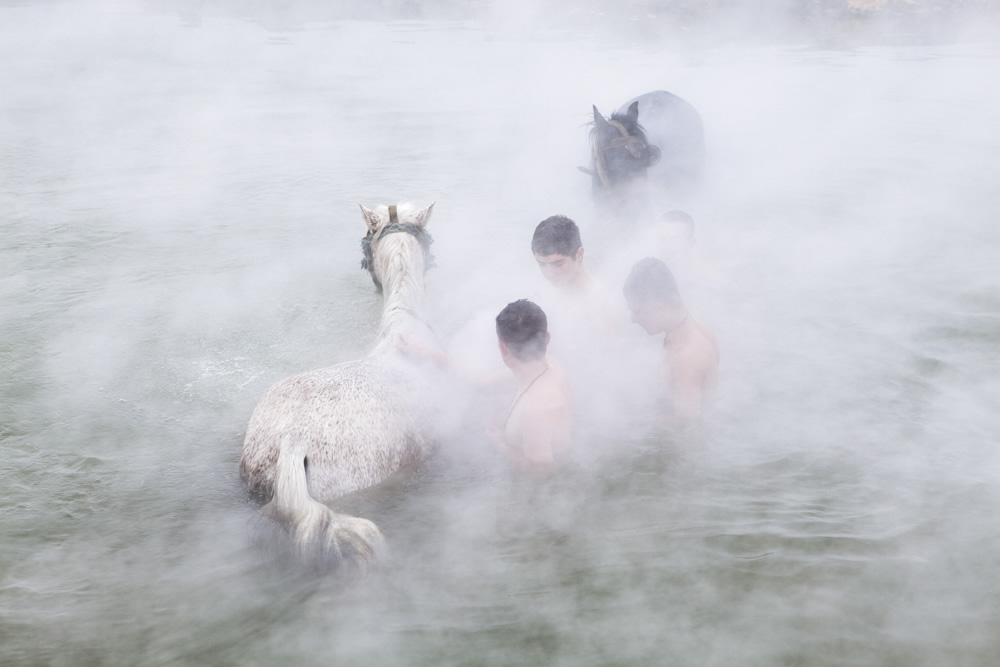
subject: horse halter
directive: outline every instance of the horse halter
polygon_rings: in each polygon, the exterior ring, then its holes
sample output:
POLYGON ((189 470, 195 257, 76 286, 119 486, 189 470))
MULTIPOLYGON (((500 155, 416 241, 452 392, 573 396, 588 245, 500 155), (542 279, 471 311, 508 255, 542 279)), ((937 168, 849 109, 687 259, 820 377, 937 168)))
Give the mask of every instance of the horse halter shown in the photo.
POLYGON ((416 238, 420 245, 423 253, 425 271, 434 266, 434 257, 430 251, 430 246, 433 242, 432 236, 416 224, 399 222, 396 204, 389 207, 389 221, 383 228, 376 233, 370 230, 361 241, 361 245, 364 257, 361 262, 361 267, 369 272, 378 292, 382 292, 382 285, 374 273, 374 255, 373 244, 389 234, 401 232, 409 233, 416 238))
POLYGON ((600 149, 601 153, 612 149, 624 146, 634 158, 639 159, 642 155, 642 150, 647 144, 640 138, 636 136, 630 135, 622 123, 616 120, 609 120, 608 124, 616 128, 620 132, 621 136, 617 138, 610 140, 607 145, 600 149))
MULTIPOLYGON (((646 149, 648 157, 645 167, 651 167, 660 161, 661 153, 658 147, 651 145, 639 136, 631 135, 621 122, 612 119, 605 122, 618 130, 621 136, 612 139, 599 148, 595 139, 592 150, 595 169, 598 177, 605 188, 611 188, 607 173, 607 164, 604 152, 625 147, 634 159, 640 159, 643 155, 643 150, 646 149)), ((586 173, 594 173, 587 170, 580 168, 586 173)))

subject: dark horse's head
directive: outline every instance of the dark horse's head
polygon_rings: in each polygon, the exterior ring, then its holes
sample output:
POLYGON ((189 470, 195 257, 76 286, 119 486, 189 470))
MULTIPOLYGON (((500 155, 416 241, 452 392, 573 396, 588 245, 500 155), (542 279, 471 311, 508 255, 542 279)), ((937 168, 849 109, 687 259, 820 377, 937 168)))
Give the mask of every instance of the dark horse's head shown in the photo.
POLYGON ((593 109, 594 123, 591 132, 592 164, 590 172, 592 176, 593 189, 595 193, 608 193, 619 190, 637 180, 645 178, 647 168, 657 163, 660 158, 660 150, 655 146, 649 145, 644 131, 638 122, 638 102, 633 102, 628 108, 626 114, 614 113, 610 119, 605 119, 595 105, 593 109))

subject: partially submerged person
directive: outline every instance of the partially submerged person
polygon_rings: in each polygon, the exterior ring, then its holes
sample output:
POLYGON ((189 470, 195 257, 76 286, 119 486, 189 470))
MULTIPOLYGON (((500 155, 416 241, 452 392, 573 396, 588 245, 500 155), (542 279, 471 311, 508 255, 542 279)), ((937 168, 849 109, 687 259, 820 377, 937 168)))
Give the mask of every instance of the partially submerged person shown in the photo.
POLYGON ((546 314, 538 305, 524 298, 507 305, 495 318, 498 346, 503 363, 512 373, 502 378, 477 378, 456 366, 455 360, 439 350, 427 347, 405 337, 400 340, 399 349, 406 354, 430 359, 440 368, 455 374, 481 390, 495 391, 500 383, 509 389, 511 376, 513 380, 513 396, 502 423, 491 428, 490 437, 500 451, 522 469, 546 478, 565 461, 570 442, 572 426, 570 387, 565 372, 546 354, 550 338, 546 314))
POLYGON ((611 329, 617 329, 614 316, 615 310, 610 293, 589 271, 584 264, 584 250, 579 229, 574 220, 562 215, 555 215, 544 220, 535 227, 530 248, 545 278, 557 291, 556 306, 581 320, 589 320, 597 325, 611 329))
POLYGON ((662 369, 667 386, 670 418, 675 423, 687 423, 697 420, 703 413, 716 384, 720 350, 712 332, 693 318, 683 302, 671 271, 663 261, 653 258, 646 258, 635 264, 626 280, 623 291, 633 322, 640 326, 650 335, 664 334, 662 358, 662 369))
POLYGON ((549 318, 549 325, 555 336, 552 351, 564 364, 573 386, 577 417, 587 424, 586 432, 592 432, 595 425, 613 424, 619 413, 616 402, 619 393, 609 388, 620 376, 620 362, 625 314, 620 304, 589 270, 584 261, 585 252, 578 226, 571 218, 555 214, 536 225, 531 242, 532 252, 542 274, 553 289, 541 295, 543 307, 549 318))
POLYGON ((494 439, 500 450, 522 469, 547 476, 565 459, 570 444, 572 424, 571 411, 571 394, 565 374, 546 354, 550 338, 546 315, 539 306, 523 298, 507 305, 496 318, 498 345, 503 362, 512 372, 517 387, 502 427, 494 432, 494 439))
POLYGON ((671 210, 659 217, 650 227, 650 234, 647 238, 652 250, 652 255, 662 260, 670 269, 676 281, 685 294, 690 298, 693 291, 704 296, 704 292, 716 291, 726 286, 728 282, 725 275, 701 256, 696 245, 695 223, 691 215, 681 210, 671 210))
POLYGON ((654 224, 655 236, 654 240, 656 255, 668 265, 676 278, 687 273, 692 260, 695 244, 695 227, 693 218, 686 212, 679 210, 671 210, 661 216, 654 224))

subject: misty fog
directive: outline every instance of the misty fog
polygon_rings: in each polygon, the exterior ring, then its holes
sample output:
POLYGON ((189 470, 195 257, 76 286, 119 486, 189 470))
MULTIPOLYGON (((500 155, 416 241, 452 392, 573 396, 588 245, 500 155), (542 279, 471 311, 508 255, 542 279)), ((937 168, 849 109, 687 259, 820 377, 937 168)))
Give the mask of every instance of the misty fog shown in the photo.
MULTIPOLYGON (((655 2, 250 2, 0 2, 0 446, 0 661, 4 664, 425 664, 988 665, 1000 657, 996 508, 1000 498, 1000 189, 1000 7, 994 2, 655 2), (696 242, 681 288, 687 305, 717 336, 722 357, 714 408, 697 429, 674 430, 658 420, 655 379, 639 372, 620 385, 585 384, 574 389, 595 407, 580 418, 575 466, 545 484, 526 480, 492 449, 474 416, 456 414, 437 455, 396 483, 343 501, 346 508, 379 524, 390 547, 380 570, 360 582, 316 575, 273 555, 270 531, 236 471, 247 422, 260 395, 285 376, 358 358, 371 348, 380 317, 380 299, 360 262, 364 224, 357 204, 436 203, 430 224, 436 265, 426 277, 425 316, 450 352, 476 370, 501 369, 492 319, 507 301, 547 295, 529 244, 536 223, 559 212, 579 223, 589 269, 617 299, 631 263, 651 252, 644 230, 612 225, 595 211, 587 165, 592 104, 607 115, 636 95, 655 89, 678 94, 698 109, 705 127, 706 175, 700 193, 683 207, 695 220, 696 242)), ((646 369, 658 356, 660 343, 631 324, 621 301, 623 366, 646 369)))

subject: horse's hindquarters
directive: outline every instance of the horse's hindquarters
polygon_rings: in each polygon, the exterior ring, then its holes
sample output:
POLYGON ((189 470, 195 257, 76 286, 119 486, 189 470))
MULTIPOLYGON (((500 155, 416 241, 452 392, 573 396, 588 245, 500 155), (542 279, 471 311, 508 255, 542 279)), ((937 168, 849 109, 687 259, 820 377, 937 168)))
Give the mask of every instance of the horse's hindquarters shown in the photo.
POLYGON ((249 423, 240 466, 241 475, 252 491, 267 497, 271 495, 274 473, 282 443, 290 439, 302 443, 310 494, 322 503, 374 485, 398 470, 424 457, 428 447, 412 418, 404 383, 390 374, 379 364, 367 359, 307 373, 286 379, 272 387, 259 402, 249 423))
POLYGON ((620 112, 626 110, 631 103, 638 102, 639 113, 638 120, 644 131, 650 144, 660 149, 660 161, 648 169, 648 180, 658 188, 675 193, 690 193, 699 187, 703 175, 705 155, 704 132, 701 117, 693 106, 682 98, 665 91, 653 91, 631 99, 622 106, 620 112))

